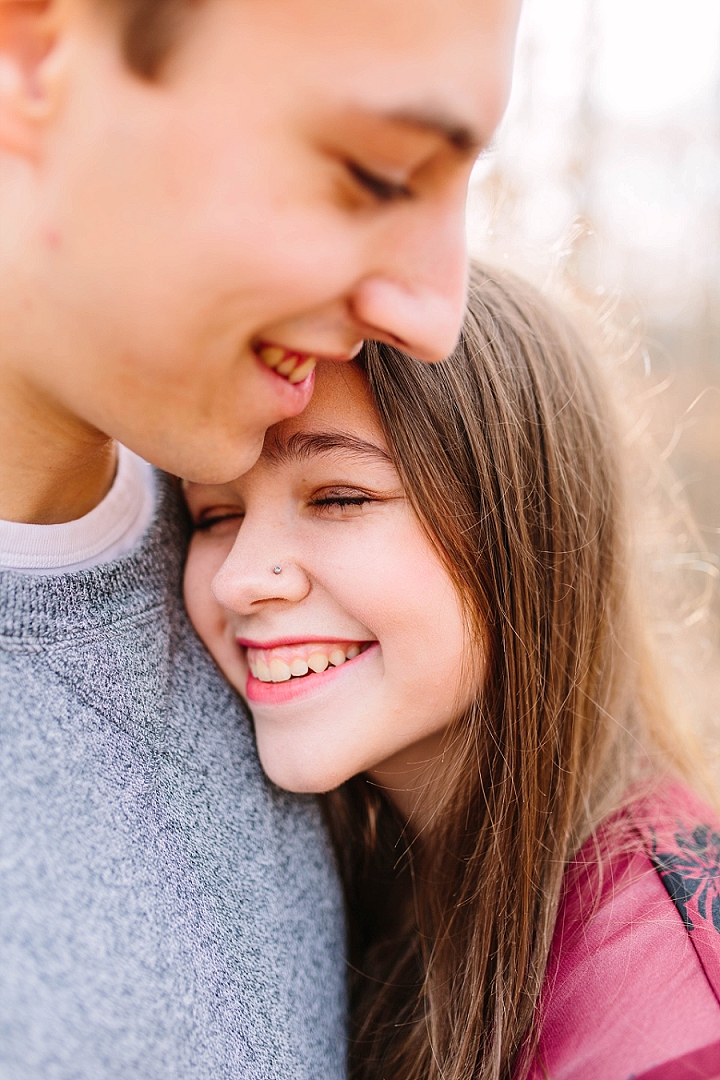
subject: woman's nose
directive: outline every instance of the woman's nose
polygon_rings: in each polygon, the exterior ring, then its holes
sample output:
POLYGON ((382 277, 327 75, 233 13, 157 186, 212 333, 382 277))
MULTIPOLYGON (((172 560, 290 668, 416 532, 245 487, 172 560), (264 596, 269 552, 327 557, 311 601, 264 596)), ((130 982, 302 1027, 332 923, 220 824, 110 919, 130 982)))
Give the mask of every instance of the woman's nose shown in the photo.
POLYGON ((280 551, 280 544, 274 544, 266 537, 263 543, 254 542, 244 534, 244 524, 233 548, 213 579, 212 590, 214 597, 223 607, 238 614, 250 614, 257 611, 258 607, 272 602, 281 603, 297 603, 306 597, 310 589, 310 580, 300 565, 285 551, 280 551))

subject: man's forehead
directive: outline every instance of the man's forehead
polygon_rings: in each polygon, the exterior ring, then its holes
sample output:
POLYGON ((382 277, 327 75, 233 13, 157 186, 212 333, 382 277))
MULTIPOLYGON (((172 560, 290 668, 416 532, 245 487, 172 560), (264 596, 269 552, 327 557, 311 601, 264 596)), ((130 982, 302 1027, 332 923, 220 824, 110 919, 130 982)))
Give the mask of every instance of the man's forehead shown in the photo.
POLYGON ((429 17, 444 23, 456 14, 481 23, 491 29, 517 20, 522 0, 343 0, 342 4, 334 0, 248 0, 266 10, 282 12, 284 17, 291 13, 299 21, 305 23, 310 19, 331 23, 336 26, 346 26, 351 32, 351 24, 360 29, 363 23, 370 24, 376 15, 384 21, 386 33, 392 33, 393 26, 412 25, 416 18, 426 22, 429 17))
POLYGON ((328 107, 350 109, 438 135, 455 149, 464 152, 485 147, 501 115, 507 98, 520 0, 278 0, 218 0, 218 4, 198 8, 198 16, 214 7, 213 49, 219 36, 227 53, 257 90, 257 108, 269 116, 277 103, 289 96, 298 117, 319 117, 328 107))
MULTIPOLYGON (((488 144, 504 107, 508 90, 520 0, 369 0, 367 4, 359 0, 300 0, 300 8, 309 3, 319 24, 309 50, 296 56, 297 67, 317 71, 314 48, 324 47, 322 71, 317 73, 318 98, 327 105, 333 96, 328 90, 334 85, 336 99, 358 118, 363 113, 400 127, 437 134, 458 152, 478 152, 488 144), (353 18, 351 12, 361 7, 362 17, 353 18)), ((297 26, 298 35, 305 40, 309 25, 297 26)), ((315 81, 310 74, 308 87, 315 81)), ((294 0, 275 0, 287 4, 294 0)))
MULTIPOLYGON (((513 48, 521 0, 341 0, 247 0, 243 0, 243 6, 251 21, 265 23, 279 39, 303 41, 303 53, 324 49, 327 68, 342 67, 348 55, 359 49, 385 55, 401 69, 404 57, 411 55, 439 58, 448 43, 462 43, 474 54, 485 45, 492 52, 505 53, 513 48)), ((431 67, 426 74, 433 76, 431 67)))

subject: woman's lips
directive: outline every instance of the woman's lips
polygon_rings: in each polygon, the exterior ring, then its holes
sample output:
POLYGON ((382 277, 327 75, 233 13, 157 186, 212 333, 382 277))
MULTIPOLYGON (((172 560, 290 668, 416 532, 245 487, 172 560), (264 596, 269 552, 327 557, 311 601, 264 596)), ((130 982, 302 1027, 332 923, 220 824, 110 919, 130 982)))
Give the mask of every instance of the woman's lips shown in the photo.
POLYGON ((246 694, 248 701, 265 704, 279 704, 295 700, 327 687, 345 672, 354 669, 376 650, 378 642, 350 643, 312 643, 278 646, 271 650, 247 649, 248 672, 246 694))
POLYGON ((279 644, 249 645, 245 648, 248 665, 253 676, 264 682, 283 682, 295 678, 306 676, 309 672, 320 673, 331 667, 337 667, 359 655, 367 646, 367 642, 357 641, 324 641, 314 640, 279 644))

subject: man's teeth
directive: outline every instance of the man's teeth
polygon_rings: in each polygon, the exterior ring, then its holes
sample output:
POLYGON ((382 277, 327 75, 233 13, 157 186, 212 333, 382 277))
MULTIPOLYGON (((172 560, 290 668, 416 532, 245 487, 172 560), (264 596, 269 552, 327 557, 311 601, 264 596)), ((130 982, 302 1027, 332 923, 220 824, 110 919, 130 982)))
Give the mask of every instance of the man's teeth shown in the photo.
POLYGON ((291 384, 296 384, 308 377, 315 367, 317 362, 316 357, 297 353, 279 346, 264 346, 258 350, 259 357, 267 366, 288 379, 291 384))
POLYGON ((286 355, 286 349, 274 346, 267 346, 259 350, 259 356, 268 367, 275 369, 286 355))
MULTIPOLYGON (((306 647, 302 651, 307 653, 306 657, 298 655, 293 658, 282 658, 276 655, 272 655, 271 651, 254 648, 248 648, 248 665, 253 676, 262 682, 283 682, 295 677, 302 677, 310 672, 321 673, 330 667, 336 667, 358 656, 362 648, 357 642, 344 645, 333 644, 327 647, 306 647)), ((287 646, 283 650, 287 655, 287 646)))
POLYGON ((317 361, 315 357, 309 357, 293 369, 288 376, 289 381, 294 384, 304 381, 315 368, 317 361))

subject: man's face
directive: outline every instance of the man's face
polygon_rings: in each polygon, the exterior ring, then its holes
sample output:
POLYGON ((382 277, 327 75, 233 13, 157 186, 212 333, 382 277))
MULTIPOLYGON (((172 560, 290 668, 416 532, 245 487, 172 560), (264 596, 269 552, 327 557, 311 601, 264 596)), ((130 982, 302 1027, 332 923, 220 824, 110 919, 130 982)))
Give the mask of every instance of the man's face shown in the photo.
POLYGON ((60 72, 57 112, 23 177, 23 227, 18 226, 18 280, 27 284, 26 311, 15 332, 14 355, 22 355, 23 375, 61 408, 170 471, 199 482, 225 482, 251 467, 269 426, 304 409, 312 393, 311 357, 348 359, 366 337, 386 340, 427 362, 443 358, 455 344, 465 301, 464 204, 473 158, 490 138, 506 102, 518 3, 514 0, 209 0, 188 9, 177 43, 157 81, 142 81, 123 63, 117 31, 92 8, 73 13, 53 61, 60 72))

